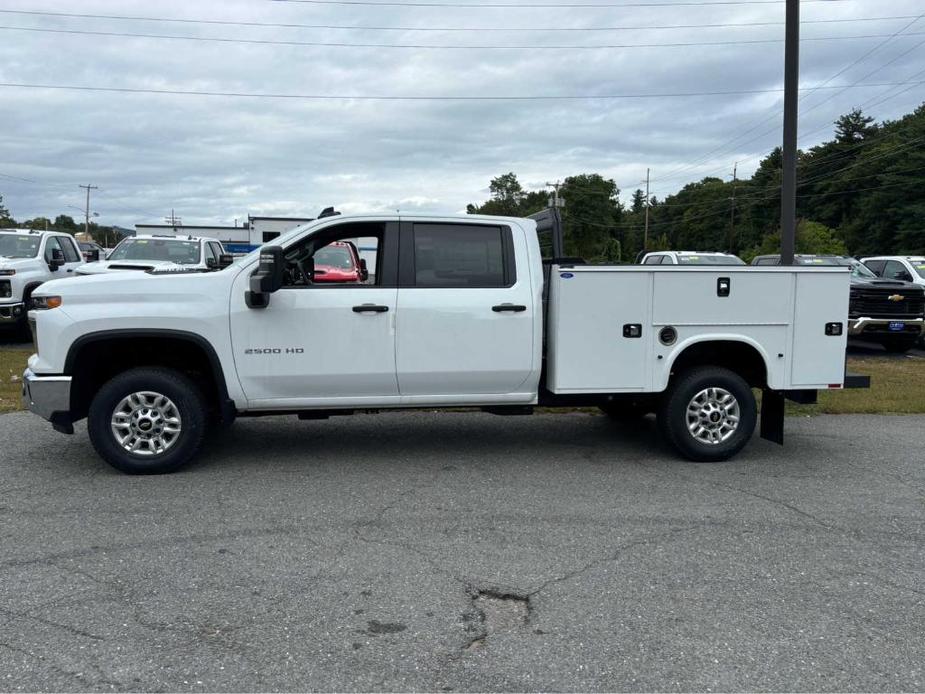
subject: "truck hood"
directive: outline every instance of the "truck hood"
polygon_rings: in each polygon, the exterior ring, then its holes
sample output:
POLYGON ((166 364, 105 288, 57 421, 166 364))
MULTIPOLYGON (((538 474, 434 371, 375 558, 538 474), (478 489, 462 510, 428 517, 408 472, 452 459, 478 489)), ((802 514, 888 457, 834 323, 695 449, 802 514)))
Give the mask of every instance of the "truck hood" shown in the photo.
POLYGON ((94 273, 85 276, 56 279, 43 283, 37 293, 41 295, 61 295, 65 307, 77 304, 99 304, 109 306, 119 303, 148 304, 157 304, 156 313, 170 312, 172 304, 188 302, 201 295, 220 295, 229 291, 237 272, 230 270, 206 273, 199 272, 183 273, 148 274, 137 272, 114 271, 94 273))
POLYGON ((41 261, 37 258, 12 258, 0 257, 0 270, 13 270, 22 271, 34 269, 41 265, 41 261))
POLYGON ((145 271, 156 268, 160 269, 165 268, 180 268, 184 267, 170 261, 128 260, 123 261, 99 261, 86 264, 81 266, 76 270, 77 274, 84 275, 89 275, 128 270, 145 271))
POLYGON ((850 281, 851 287, 864 288, 868 287, 890 289, 901 291, 921 291, 923 287, 914 283, 900 280, 885 279, 879 278, 862 278, 852 276, 850 281))

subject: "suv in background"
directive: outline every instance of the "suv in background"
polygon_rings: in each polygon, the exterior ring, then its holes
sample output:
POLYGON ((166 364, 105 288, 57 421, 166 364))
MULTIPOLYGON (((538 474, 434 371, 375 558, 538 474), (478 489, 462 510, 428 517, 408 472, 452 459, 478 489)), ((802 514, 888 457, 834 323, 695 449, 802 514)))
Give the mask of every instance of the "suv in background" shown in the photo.
POLYGON ((143 235, 123 239, 113 250, 105 260, 86 264, 76 274, 81 275, 92 275, 122 270, 195 271, 209 271, 221 269, 233 261, 217 239, 205 237, 184 237, 143 235))
POLYGON ((664 251, 647 253, 639 260, 639 264, 648 265, 705 265, 709 266, 726 265, 745 265, 746 263, 737 256, 721 252, 664 251))
POLYGON ((62 232, 21 229, 0 229, 0 325, 22 328, 26 325, 27 312, 31 307, 31 295, 44 281, 67 276, 84 263, 78 244, 72 235, 62 232))
MULTIPOLYGON (((887 351, 902 353, 911 349, 922 334, 925 317, 925 288, 900 280, 878 278, 867 266, 854 258, 839 256, 796 255, 794 259, 796 264, 827 266, 838 265, 847 267, 851 269, 848 335, 881 344, 887 351)), ((751 264, 756 266, 780 265, 780 255, 755 256, 751 264)))

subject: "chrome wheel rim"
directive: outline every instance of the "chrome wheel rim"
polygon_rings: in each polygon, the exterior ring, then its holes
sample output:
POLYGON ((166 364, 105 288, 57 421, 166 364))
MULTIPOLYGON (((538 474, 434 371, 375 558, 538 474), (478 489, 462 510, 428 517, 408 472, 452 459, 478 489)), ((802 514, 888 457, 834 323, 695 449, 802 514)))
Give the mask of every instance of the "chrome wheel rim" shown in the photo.
POLYGON ((730 391, 716 387, 711 387, 700 391, 692 398, 687 407, 687 424, 690 435, 697 441, 710 445, 718 445, 726 441, 735 434, 738 428, 741 416, 739 403, 730 391))
POLYGON ((135 455, 149 457, 163 454, 176 444, 182 430, 182 421, 178 408, 166 395, 150 391, 139 391, 131 394, 122 399, 114 409, 111 418, 111 430, 116 441, 121 448, 135 455))

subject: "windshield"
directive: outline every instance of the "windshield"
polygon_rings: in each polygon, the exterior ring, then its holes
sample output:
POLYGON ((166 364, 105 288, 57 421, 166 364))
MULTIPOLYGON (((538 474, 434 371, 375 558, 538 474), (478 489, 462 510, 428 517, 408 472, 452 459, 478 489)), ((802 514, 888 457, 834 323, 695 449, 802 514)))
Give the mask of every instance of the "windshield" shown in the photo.
POLYGON ((350 270, 354 269, 354 265, 352 256, 347 248, 342 246, 328 246, 321 249, 315 253, 314 258, 315 264, 331 267, 344 270, 350 270))
POLYGON ((912 266, 915 271, 921 278, 925 279, 925 259, 913 259, 911 262, 912 266))
POLYGON ((13 258, 30 258, 35 257, 38 253, 41 237, 36 235, 12 234, 0 234, 0 257, 13 258))
POLYGON ((806 265, 841 266, 851 268, 851 276, 860 278, 873 279, 877 277, 873 272, 859 261, 852 258, 848 258, 837 256, 822 256, 818 257, 800 257, 796 258, 797 264, 806 265))
POLYGON ((714 254, 702 254, 700 255, 679 255, 678 260, 679 264, 684 265, 745 265, 744 261, 734 256, 714 254))
POLYGON ((107 259, 111 261, 166 261, 181 264, 198 264, 200 259, 200 245, 198 241, 174 239, 125 239, 112 252, 107 259))

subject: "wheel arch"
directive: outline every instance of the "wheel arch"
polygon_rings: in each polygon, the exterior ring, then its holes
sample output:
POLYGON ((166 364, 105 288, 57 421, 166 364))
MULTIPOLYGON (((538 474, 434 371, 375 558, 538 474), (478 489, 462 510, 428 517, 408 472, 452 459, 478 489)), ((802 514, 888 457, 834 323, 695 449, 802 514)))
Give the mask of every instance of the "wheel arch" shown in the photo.
POLYGON ((207 339, 197 333, 167 329, 118 329, 98 331, 81 336, 70 345, 64 364, 64 374, 72 376, 71 399, 71 410, 73 421, 86 417, 90 402, 101 385, 117 374, 131 368, 149 366, 163 366, 194 375, 222 421, 234 420, 235 408, 229 396, 223 367, 215 349, 207 339))
POLYGON ((736 335, 721 335, 692 338, 682 343, 670 359, 662 385, 667 388, 668 384, 681 373, 691 368, 701 366, 714 366, 727 368, 742 376, 752 388, 767 388, 769 373, 769 361, 767 353, 761 345, 746 336, 736 335))

